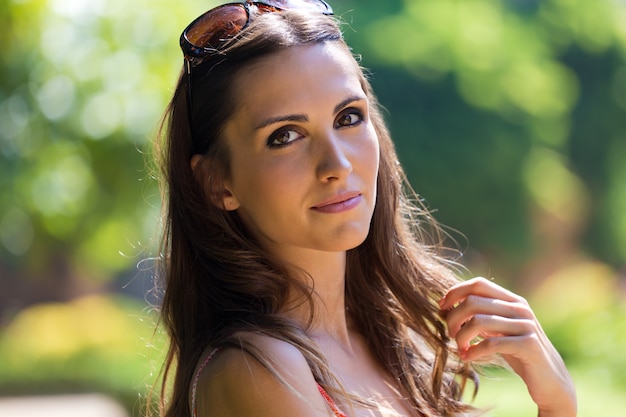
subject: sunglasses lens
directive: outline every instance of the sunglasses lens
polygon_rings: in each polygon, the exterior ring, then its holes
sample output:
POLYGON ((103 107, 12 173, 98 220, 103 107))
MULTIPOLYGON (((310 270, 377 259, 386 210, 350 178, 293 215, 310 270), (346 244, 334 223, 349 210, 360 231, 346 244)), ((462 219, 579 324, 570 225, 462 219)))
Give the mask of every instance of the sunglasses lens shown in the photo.
POLYGON ((278 5, 271 5, 263 3, 254 3, 254 5, 259 13, 268 13, 277 12, 281 10, 280 6, 278 5))
POLYGON ((219 45, 221 41, 238 33, 246 24, 248 20, 248 15, 242 4, 230 4, 219 8, 211 10, 197 19, 186 31, 185 36, 192 45, 199 48, 210 47, 215 47, 219 45))
POLYGON ((306 10, 326 14, 332 14, 333 12, 329 5, 323 1, 319 0, 274 0, 270 2, 278 8, 288 10, 286 9, 291 9, 306 10))
MULTIPOLYGON (((269 0, 258 2, 248 0, 244 3, 229 3, 210 10, 193 21, 184 31, 180 39, 180 44, 186 59, 200 58, 208 54, 206 49, 216 49, 227 39, 231 38, 245 28, 249 21, 248 7, 254 6, 257 13, 268 13, 291 9, 305 10, 330 15, 334 13, 331 8, 324 0, 269 0)), ((199 61, 188 61, 194 66, 199 61)))

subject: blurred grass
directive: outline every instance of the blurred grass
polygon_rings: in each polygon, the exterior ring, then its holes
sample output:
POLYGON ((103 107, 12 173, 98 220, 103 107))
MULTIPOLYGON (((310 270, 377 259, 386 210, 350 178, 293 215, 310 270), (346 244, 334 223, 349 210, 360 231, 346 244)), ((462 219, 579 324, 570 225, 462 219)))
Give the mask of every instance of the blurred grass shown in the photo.
MULTIPOLYGON (((48 303, 35 305, 19 312, 0 335, 0 395, 16 395, 79 392, 100 392, 108 394, 119 401, 134 415, 139 415, 148 389, 155 381, 162 359, 165 337, 154 330, 156 314, 148 311, 144 302, 120 295, 91 295, 66 303, 48 303)), ((529 299, 549 336, 563 354, 575 380, 578 389, 580 416, 596 416, 599 409, 604 417, 621 417, 626 406, 626 362, 623 354, 626 350, 626 337, 618 331, 624 324, 626 317, 625 303, 619 295, 619 281, 596 264, 583 264, 576 267, 581 277, 568 270, 553 274, 529 299), (564 276, 571 280, 568 286, 563 283, 564 276)), ((534 415, 536 410, 520 378, 504 370, 493 370, 483 377, 475 405, 490 408, 489 416, 516 417, 534 415)))
MULTIPOLYGON (((582 417, 590 416, 615 417, 622 417, 626 408, 626 387, 612 382, 609 370, 601 364, 590 363, 586 365, 578 365, 569 368, 573 376, 577 389, 579 410, 578 415, 582 417)), ((490 409, 489 416, 494 417, 529 417, 537 414, 536 408, 529 396, 524 385, 518 376, 502 372, 498 375, 490 378, 483 378, 477 398, 474 404, 490 409)))
POLYGON ((145 309, 145 304, 124 296, 97 295, 79 298, 67 303, 48 303, 35 305, 20 311, 0 335, 0 395, 21 395, 87 392, 102 392, 110 395, 122 403, 129 411, 141 409, 141 398, 156 380, 162 358, 163 336, 154 331, 154 317, 145 309))

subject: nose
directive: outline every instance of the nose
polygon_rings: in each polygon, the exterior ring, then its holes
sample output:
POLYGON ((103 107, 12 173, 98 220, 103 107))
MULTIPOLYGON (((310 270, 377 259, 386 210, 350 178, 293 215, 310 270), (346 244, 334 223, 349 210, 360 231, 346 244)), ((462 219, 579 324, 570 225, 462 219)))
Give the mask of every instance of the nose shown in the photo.
POLYGON ((317 175, 319 180, 325 182, 342 179, 346 177, 353 169, 349 156, 349 145, 336 136, 334 132, 324 136, 318 140, 319 156, 317 167, 317 175))

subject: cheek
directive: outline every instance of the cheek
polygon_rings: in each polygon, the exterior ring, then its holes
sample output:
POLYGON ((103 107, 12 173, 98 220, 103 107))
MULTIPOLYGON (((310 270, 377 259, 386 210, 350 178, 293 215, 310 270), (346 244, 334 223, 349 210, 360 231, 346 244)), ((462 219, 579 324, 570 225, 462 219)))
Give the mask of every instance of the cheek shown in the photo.
POLYGON ((265 209, 273 209, 280 208, 293 198, 302 187, 302 180, 289 164, 280 163, 272 161, 247 160, 237 164, 238 166, 233 166, 233 192, 244 209, 250 212, 254 212, 265 209))
POLYGON ((377 176, 379 167, 380 153, 379 141, 373 127, 370 130, 370 138, 367 142, 367 146, 363 146, 363 152, 362 159, 365 164, 364 169, 371 173, 374 180, 377 176))

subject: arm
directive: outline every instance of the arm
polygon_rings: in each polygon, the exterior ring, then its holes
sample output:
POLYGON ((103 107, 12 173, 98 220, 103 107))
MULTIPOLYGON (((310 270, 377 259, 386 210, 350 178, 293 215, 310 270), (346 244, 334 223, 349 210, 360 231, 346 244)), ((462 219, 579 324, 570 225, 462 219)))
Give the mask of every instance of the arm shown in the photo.
POLYGON ((290 344, 264 336, 255 336, 255 343, 271 357, 278 359, 274 365, 279 373, 291 387, 281 382, 260 363, 240 349, 228 348, 218 354, 201 374, 197 389, 197 417, 210 417, 214 416, 243 417, 290 417, 296 415, 306 417, 329 417, 330 410, 318 390, 316 383, 306 361, 300 352, 290 344))
POLYGON ((539 408, 539 417, 575 417, 577 408, 575 389, 573 382, 560 356, 543 331, 532 310, 525 299, 483 278, 475 278, 452 287, 440 303, 440 308, 445 312, 450 336, 455 339, 462 359, 472 361, 496 354, 500 354, 525 383, 532 398, 539 408))

